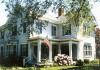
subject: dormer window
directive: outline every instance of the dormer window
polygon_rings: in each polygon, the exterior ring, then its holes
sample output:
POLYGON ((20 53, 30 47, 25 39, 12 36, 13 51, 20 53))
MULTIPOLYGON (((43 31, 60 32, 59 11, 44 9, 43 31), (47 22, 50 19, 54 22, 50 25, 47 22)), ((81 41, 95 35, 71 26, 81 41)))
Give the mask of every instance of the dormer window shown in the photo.
POLYGON ((16 36, 17 34, 17 25, 16 25, 12 27, 12 36, 16 36))

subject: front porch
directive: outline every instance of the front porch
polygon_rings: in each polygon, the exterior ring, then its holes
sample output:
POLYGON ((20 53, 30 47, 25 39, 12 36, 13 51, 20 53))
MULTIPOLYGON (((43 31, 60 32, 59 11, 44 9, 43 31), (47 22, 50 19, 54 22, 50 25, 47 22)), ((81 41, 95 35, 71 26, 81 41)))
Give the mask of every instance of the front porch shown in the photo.
POLYGON ((49 60, 49 62, 53 62, 54 58, 57 54, 65 54, 69 56, 72 60, 76 60, 78 56, 78 42, 80 41, 69 39, 71 40, 64 39, 60 40, 62 39, 58 40, 60 39, 49 39, 49 41, 51 45, 50 47, 44 44, 43 41, 45 39, 41 38, 33 38, 35 39, 30 39, 28 42, 28 55, 29 59, 34 61, 34 60, 39 63, 39 62, 43 62, 41 61, 45 59, 49 60))

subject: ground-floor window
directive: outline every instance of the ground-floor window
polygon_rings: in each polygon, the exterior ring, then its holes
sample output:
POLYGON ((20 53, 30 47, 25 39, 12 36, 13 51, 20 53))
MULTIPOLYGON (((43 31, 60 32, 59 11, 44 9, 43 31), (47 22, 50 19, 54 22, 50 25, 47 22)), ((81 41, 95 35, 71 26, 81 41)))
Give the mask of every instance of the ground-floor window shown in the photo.
POLYGON ((3 46, 1 46, 0 51, 0 56, 3 57, 4 55, 4 50, 3 46))
POLYGON ((88 56, 92 56, 92 47, 90 43, 85 43, 84 46, 83 51, 84 57, 88 56))
POLYGON ((8 56, 12 55, 16 55, 16 45, 7 45, 6 48, 6 55, 8 56))
POLYGON ((21 52, 21 56, 28 56, 28 44, 21 44, 20 46, 21 52))

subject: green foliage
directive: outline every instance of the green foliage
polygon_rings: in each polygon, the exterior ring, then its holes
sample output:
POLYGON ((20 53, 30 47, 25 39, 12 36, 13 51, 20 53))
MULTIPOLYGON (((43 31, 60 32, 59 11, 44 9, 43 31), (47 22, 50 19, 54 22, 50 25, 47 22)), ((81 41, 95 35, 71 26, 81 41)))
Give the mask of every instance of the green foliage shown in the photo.
POLYGON ((90 62, 89 59, 84 59, 84 63, 87 64, 91 63, 90 62))
POLYGON ((42 1, 32 0, 3 0, 2 3, 5 3, 6 7, 5 11, 9 12, 8 16, 9 18, 8 22, 7 20, 8 26, 7 25, 8 30, 10 30, 11 32, 13 25, 17 25, 15 24, 21 22, 20 25, 20 27, 18 27, 18 31, 20 31, 24 24, 25 25, 26 24, 27 31, 28 31, 32 33, 34 31, 40 33, 37 31, 37 27, 33 27, 34 25, 38 23, 42 23, 42 27, 44 28, 48 25, 44 23, 48 23, 45 21, 40 21, 35 23, 34 21, 38 20, 38 17, 40 17, 44 15, 49 7, 50 7, 52 3, 51 2, 53 1, 46 0, 42 1), (10 24, 10 28, 9 26, 10 24))
MULTIPOLYGON (((33 31, 38 32, 36 27, 33 27, 29 25, 33 25, 38 24, 33 22, 36 20, 38 20, 38 18, 44 15, 49 7, 53 5, 53 11, 54 11, 59 8, 64 7, 64 8, 66 11, 66 21, 67 19, 66 23, 63 24, 68 24, 68 23, 70 24, 79 25, 81 24, 86 25, 86 31, 84 28, 84 33, 88 33, 94 30, 95 26, 95 19, 92 13, 91 12, 91 7, 89 3, 89 0, 46 0, 42 1, 36 0, 10 0, 6 1, 8 0, 3 0, 3 4, 4 2, 6 6, 6 11, 10 12, 9 13, 10 18, 11 17, 10 19, 12 19, 8 22, 11 24, 17 23, 17 19, 21 18, 20 19, 22 24, 20 25, 21 27, 19 28, 21 28, 23 24, 27 23, 27 28, 31 27, 31 29, 27 29, 32 32, 33 31)), ((45 22, 47 21, 39 21, 42 22, 42 23, 43 28, 47 27, 46 26, 45 22)))
POLYGON ((94 64, 99 64, 99 59, 94 59, 96 60, 93 60, 89 63, 94 64))
POLYGON ((84 62, 81 60, 77 60, 76 65, 77 66, 83 66, 84 62))

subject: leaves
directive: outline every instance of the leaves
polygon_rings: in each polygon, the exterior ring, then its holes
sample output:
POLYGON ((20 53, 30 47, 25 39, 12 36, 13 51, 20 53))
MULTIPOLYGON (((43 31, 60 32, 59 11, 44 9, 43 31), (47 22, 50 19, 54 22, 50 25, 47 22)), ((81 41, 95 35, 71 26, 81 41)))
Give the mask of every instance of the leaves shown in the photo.
MULTIPOLYGON (((12 20, 10 20, 10 22, 11 24, 16 23, 17 23, 17 21, 20 17, 21 21, 21 25, 20 26, 25 23, 27 23, 27 27, 33 24, 34 26, 34 23, 35 25, 34 20, 38 20, 38 17, 42 16, 46 13, 47 9, 51 6, 53 6, 53 10, 55 10, 62 7, 65 8, 66 12, 66 15, 64 16, 68 17, 65 19, 67 20, 66 23, 77 25, 83 24, 87 24, 87 22, 89 27, 87 27, 88 31, 92 31, 94 27, 95 19, 92 13, 91 12, 91 7, 88 0, 46 0, 42 1, 36 0, 10 0, 6 1, 6 0, 2 2, 6 4, 6 11, 8 11, 12 20)), ((43 24, 44 29, 46 25, 47 24, 43 24)), ((35 32, 34 28, 32 28, 32 32, 34 30, 35 32)), ((44 22, 46 21, 42 21, 40 22, 44 22)))
MULTIPOLYGON (((9 28, 9 25, 13 26, 14 25, 18 23, 19 23, 20 27, 18 28, 19 30, 20 32, 20 30, 25 23, 27 23, 26 26, 27 28, 30 27, 30 25, 35 25, 34 22, 36 20, 38 20, 38 17, 42 16, 46 13, 47 9, 51 6, 52 2, 52 1, 47 0, 43 1, 40 1, 40 2, 36 0, 10 0, 6 1, 6 0, 1 3, 5 3, 6 7, 6 9, 4 10, 9 12, 9 16, 7 17, 9 17, 9 21, 7 22, 8 24, 8 29, 11 30, 11 28, 9 28), (20 24, 18 20, 19 20, 20 18, 21 22, 20 24)), ((37 30, 35 30, 35 28, 31 26, 31 28, 31 30, 27 29, 31 32, 33 31, 37 32, 37 30)), ((47 25, 43 23, 42 27, 43 25, 43 28, 47 25)), ((45 21, 40 21, 43 22, 45 21)))

